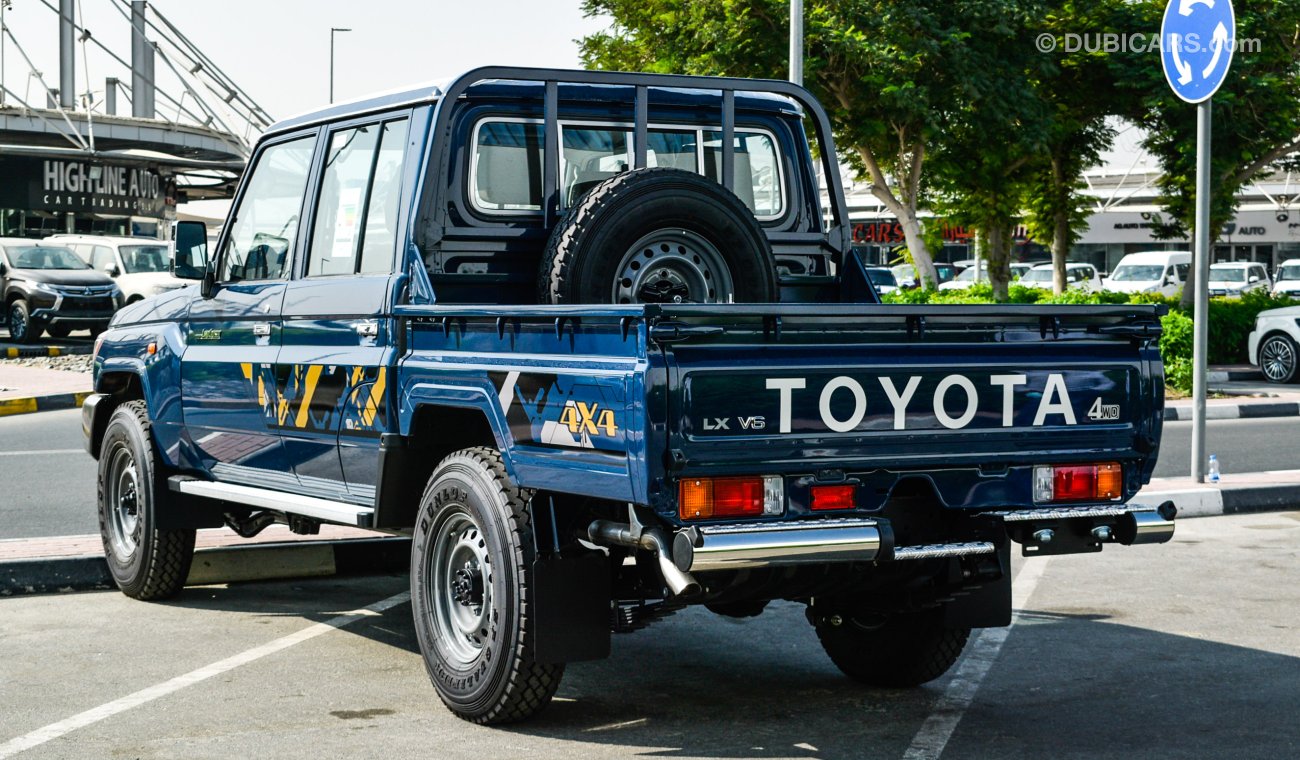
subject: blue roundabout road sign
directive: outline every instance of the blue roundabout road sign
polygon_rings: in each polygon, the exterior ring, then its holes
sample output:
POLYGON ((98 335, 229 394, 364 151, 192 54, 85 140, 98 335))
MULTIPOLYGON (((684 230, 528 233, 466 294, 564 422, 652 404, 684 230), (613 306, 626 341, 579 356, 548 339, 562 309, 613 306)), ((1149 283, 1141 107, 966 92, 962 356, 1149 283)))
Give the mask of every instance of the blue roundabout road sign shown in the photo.
POLYGON ((1234 11, 1230 0, 1169 0, 1163 18, 1160 37, 1161 57, 1165 77, 1176 95, 1188 103, 1199 103, 1211 97, 1225 80, 1232 59, 1236 32, 1234 11))

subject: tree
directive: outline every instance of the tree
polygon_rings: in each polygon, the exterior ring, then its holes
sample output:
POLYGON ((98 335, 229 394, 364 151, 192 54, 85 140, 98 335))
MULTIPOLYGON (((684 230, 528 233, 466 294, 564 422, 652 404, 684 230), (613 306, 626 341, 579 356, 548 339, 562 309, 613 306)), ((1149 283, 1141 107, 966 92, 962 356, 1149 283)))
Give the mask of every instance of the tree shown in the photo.
MULTIPOLYGON (((871 192, 899 221, 916 268, 927 288, 938 282, 918 214, 925 190, 926 163, 956 104, 969 96, 970 48, 983 42, 969 33, 968 17, 992 18, 987 3, 965 0, 812 0, 807 4, 805 34, 805 83, 829 111, 842 156, 871 182, 871 192)), ((784 78, 789 25, 787 0, 583 0, 587 15, 609 15, 614 21, 610 29, 581 40, 583 64, 594 68, 784 78)))
POLYGON ((1048 60, 1034 47, 1032 20, 1044 13, 1041 4, 1032 0, 1003 0, 999 2, 985 2, 967 10, 962 19, 971 39, 961 51, 966 97, 956 105, 948 119, 940 148, 934 153, 932 171, 938 191, 935 206, 975 228, 983 242, 988 272, 995 300, 1007 301, 1010 276, 1010 257, 1014 226, 1021 213, 1025 191, 1036 157, 1045 151, 1051 112, 1037 94, 1033 84, 1051 70, 1048 60))
POLYGON ((1059 48, 1045 58, 1047 64, 1033 72, 1033 92, 1047 109, 1043 151, 1035 158, 1027 179, 1024 202, 1026 226, 1032 239, 1050 242, 1053 267, 1053 290, 1059 295, 1066 290, 1066 261, 1091 211, 1092 200, 1084 194, 1083 171, 1100 163, 1100 154, 1113 144, 1114 132, 1106 120, 1111 114, 1135 111, 1132 107, 1117 101, 1108 54, 1099 43, 1102 34, 1124 34, 1123 23, 1132 15, 1126 10, 1127 0, 1095 0, 1083 3, 1067 0, 1057 3, 1034 25, 1036 34, 1049 34, 1059 41, 1069 33, 1088 36, 1095 43, 1070 52, 1059 48))
MULTIPOLYGON (((1235 3, 1238 45, 1227 79, 1213 99, 1210 217, 1210 245, 1236 210, 1238 191, 1300 151, 1300 17, 1300 0, 1241 0, 1235 3), (1241 46, 1247 40, 1259 40, 1257 51, 1241 46)), ((1189 236, 1194 232, 1196 145, 1196 107, 1177 100, 1164 80, 1158 61, 1152 54, 1130 54, 1110 57, 1117 89, 1137 94, 1137 111, 1129 116, 1146 131, 1143 147, 1160 161, 1162 172, 1159 185, 1170 231, 1189 236)), ((1158 29, 1165 3, 1155 0, 1144 0, 1130 6, 1133 28, 1158 29)), ((1193 287, 1184 287, 1183 305, 1191 306, 1193 287)))

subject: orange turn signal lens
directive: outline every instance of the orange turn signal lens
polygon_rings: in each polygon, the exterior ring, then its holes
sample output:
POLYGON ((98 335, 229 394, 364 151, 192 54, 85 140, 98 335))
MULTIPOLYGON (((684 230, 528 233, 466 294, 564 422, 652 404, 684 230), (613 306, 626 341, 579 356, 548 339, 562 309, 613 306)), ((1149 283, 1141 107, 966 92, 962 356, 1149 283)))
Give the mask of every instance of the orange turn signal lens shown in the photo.
POLYGON ((679 516, 685 520, 772 515, 781 515, 783 504, 783 480, 778 476, 747 476, 749 477, 685 478, 679 482, 679 516))

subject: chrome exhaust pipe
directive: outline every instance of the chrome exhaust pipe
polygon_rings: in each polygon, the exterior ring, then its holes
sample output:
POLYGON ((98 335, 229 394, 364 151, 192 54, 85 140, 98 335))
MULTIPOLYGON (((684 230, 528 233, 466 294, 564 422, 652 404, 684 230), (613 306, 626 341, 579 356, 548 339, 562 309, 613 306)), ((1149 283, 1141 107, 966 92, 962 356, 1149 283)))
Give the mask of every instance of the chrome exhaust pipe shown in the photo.
POLYGON ((1115 528, 1115 540, 1124 545, 1167 543, 1174 534, 1174 520, 1177 510, 1172 501, 1167 501, 1152 509, 1135 510, 1127 513, 1115 528))
POLYGON ((663 533, 657 529, 640 529, 639 525, 627 524, 604 520, 595 520, 588 527, 588 538, 595 544, 612 544, 651 552, 655 557, 667 589, 675 596, 692 595, 701 592, 700 584, 687 572, 680 570, 673 560, 672 552, 663 533))
POLYGON ((847 518, 835 520, 815 520, 781 523, 694 527, 677 533, 674 538, 673 553, 677 568, 684 572, 728 570, 773 566, 871 561, 880 557, 883 543, 881 527, 876 520, 847 518))

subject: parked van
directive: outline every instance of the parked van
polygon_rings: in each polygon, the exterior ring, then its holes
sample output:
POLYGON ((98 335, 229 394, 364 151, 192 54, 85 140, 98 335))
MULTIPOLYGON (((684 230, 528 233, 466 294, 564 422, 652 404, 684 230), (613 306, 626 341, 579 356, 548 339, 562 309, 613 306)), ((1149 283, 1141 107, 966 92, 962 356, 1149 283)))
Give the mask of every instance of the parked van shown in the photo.
POLYGON ((1285 261, 1278 267, 1272 293, 1278 296, 1285 295, 1293 297, 1300 297, 1300 259, 1290 259, 1285 261))
POLYGON ((1190 252, 1158 251, 1134 253, 1124 256, 1109 276, 1103 280, 1103 289, 1115 292, 1130 293, 1158 293, 1168 296, 1174 296, 1186 282, 1192 261, 1190 252))

